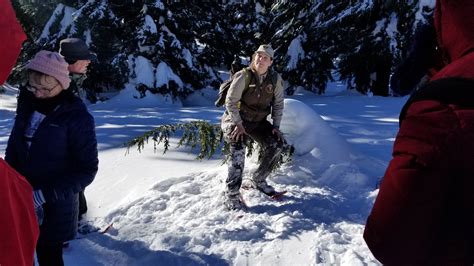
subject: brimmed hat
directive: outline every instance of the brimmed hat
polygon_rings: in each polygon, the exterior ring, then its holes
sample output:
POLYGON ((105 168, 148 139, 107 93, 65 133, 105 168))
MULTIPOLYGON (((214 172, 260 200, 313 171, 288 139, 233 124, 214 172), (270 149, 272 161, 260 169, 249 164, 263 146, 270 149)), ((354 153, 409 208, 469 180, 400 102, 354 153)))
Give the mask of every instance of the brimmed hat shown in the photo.
POLYGON ((68 67, 69 65, 59 53, 42 50, 37 53, 34 58, 30 60, 26 67, 27 69, 34 70, 41 73, 51 76, 57 79, 64 89, 68 89, 70 82, 68 67))
POLYGON ((86 43, 82 40, 78 38, 68 38, 60 41, 60 47, 59 52, 65 59, 70 64, 74 63, 78 60, 96 60, 97 57, 95 53, 92 53, 86 43))
POLYGON ((274 55, 274 51, 270 44, 263 44, 265 45, 260 45, 256 52, 256 53, 261 52, 266 54, 271 58, 273 59, 274 55))

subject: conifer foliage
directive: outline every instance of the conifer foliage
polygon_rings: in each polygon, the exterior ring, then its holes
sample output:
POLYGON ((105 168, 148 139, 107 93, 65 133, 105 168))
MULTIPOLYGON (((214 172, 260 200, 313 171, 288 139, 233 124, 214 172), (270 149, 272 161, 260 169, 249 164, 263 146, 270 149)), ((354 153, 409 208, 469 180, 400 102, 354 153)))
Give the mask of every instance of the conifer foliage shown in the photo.
MULTIPOLYGON (((136 147, 140 153, 151 138, 153 142, 155 152, 160 144, 163 146, 163 155, 171 148, 170 141, 176 135, 182 135, 179 139, 177 147, 185 146, 194 149, 199 147, 199 152, 196 159, 201 160, 205 158, 209 159, 217 152, 220 146, 222 153, 226 156, 223 162, 226 162, 230 153, 230 148, 228 143, 223 141, 223 133, 219 124, 212 124, 206 121, 194 121, 186 123, 170 124, 161 125, 154 129, 146 132, 142 135, 131 140, 126 144, 128 153, 130 149, 136 147)), ((285 142, 279 160, 275 166, 274 170, 286 162, 289 162, 294 152, 294 147, 285 142)), ((248 138, 246 144, 248 157, 251 157, 257 146, 251 138, 248 138)), ((259 161, 263 156, 263 150, 258 149, 259 161)))
POLYGON ((170 96, 174 99, 183 98, 194 91, 209 87, 217 88, 221 80, 217 70, 229 67, 236 56, 248 58, 259 44, 270 43, 276 51, 274 68, 281 73, 286 82, 286 90, 290 93, 299 87, 322 94, 325 90, 328 82, 337 79, 345 81, 350 89, 354 88, 364 94, 389 95, 388 80, 394 67, 405 55, 416 27, 427 18, 420 13, 434 6, 434 0, 373 0, 334 1, 330 0, 300 1, 277 0, 215 1, 109 0, 47 0, 43 1, 25 0, 13 0, 17 13, 30 38, 26 44, 21 60, 24 64, 39 49, 57 50, 60 39, 68 37, 82 37, 98 55, 98 62, 93 62, 88 78, 83 85, 92 99, 97 92, 122 89, 128 84, 141 92, 144 97, 147 91, 170 96))

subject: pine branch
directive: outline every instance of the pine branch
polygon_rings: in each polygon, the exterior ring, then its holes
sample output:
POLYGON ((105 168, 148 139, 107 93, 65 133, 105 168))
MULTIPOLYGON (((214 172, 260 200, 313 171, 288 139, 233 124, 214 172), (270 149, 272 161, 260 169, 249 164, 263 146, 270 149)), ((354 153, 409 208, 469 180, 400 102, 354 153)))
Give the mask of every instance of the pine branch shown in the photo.
MULTIPOLYGON (((178 132, 181 132, 181 137, 178 142, 177 147, 184 146, 194 148, 199 147, 199 152, 196 159, 201 160, 205 158, 209 159, 215 154, 219 147, 221 147, 221 151, 225 156, 223 163, 227 162, 230 152, 230 146, 227 142, 223 141, 223 133, 219 124, 211 124, 205 121, 191 121, 193 122, 163 125, 146 132, 141 136, 135 138, 125 144, 127 147, 127 155, 132 147, 136 146, 138 151, 141 152, 146 144, 148 144, 150 138, 153 140, 155 152, 160 144, 164 146, 163 155, 170 149, 170 137, 178 132)), ((294 147, 285 143, 279 160, 272 170, 274 170, 283 164, 290 161, 294 151, 294 147)), ((255 142, 249 137, 246 144, 247 150, 247 157, 251 156, 255 150, 255 142)), ((259 161, 263 154, 263 150, 259 149, 259 161)))
POLYGON ((144 147, 148 142, 150 138, 153 140, 155 152, 160 144, 164 146, 163 155, 170 149, 170 137, 178 131, 182 131, 181 139, 179 139, 177 147, 184 146, 190 147, 193 149, 199 146, 199 152, 196 159, 201 160, 205 158, 211 158, 221 144, 222 141, 220 137, 221 133, 220 125, 213 125, 205 121, 192 121, 194 122, 185 123, 162 125, 152 130, 146 132, 141 136, 137 137, 126 143, 128 154, 130 148, 136 146, 140 153, 144 147))

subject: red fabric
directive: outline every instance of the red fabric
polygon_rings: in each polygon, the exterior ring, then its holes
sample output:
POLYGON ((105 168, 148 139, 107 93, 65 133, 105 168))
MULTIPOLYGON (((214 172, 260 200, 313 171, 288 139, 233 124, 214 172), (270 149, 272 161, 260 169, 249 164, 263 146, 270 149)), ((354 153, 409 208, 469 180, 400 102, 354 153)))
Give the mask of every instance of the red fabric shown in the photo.
POLYGON ((39 233, 38 223, 35 214, 32 192, 32 188, 25 178, 19 174, 2 159, 0 158, 0 258, 0 265, 5 266, 29 266, 33 265, 34 252, 39 233))
POLYGON ((393 157, 386 171, 377 197, 365 228, 364 239, 375 257, 382 263, 399 265, 412 264, 438 264, 453 265, 459 263, 474 262, 470 256, 474 255, 465 238, 471 237, 472 224, 467 226, 463 223, 473 223, 472 217, 464 213, 467 205, 474 214, 473 206, 474 200, 472 189, 474 185, 474 165, 472 161, 474 149, 474 110, 463 110, 453 106, 447 106, 431 100, 412 103, 396 138, 393 150, 393 157))
POLYGON ((9 0, 0 0, 0 49, 1 53, 0 68, 0 86, 4 83, 8 77, 16 61, 21 49, 22 42, 26 40, 26 36, 16 18, 15 12, 14 11, 9 0))
MULTIPOLYGON (((393 150, 393 157, 388 166, 372 210, 368 218, 364 233, 364 239, 375 257, 384 264, 405 265, 472 265, 474 261, 474 213, 474 154, 474 110, 445 104, 432 100, 422 100, 411 105, 397 135, 393 150)), ((474 0, 438 0, 436 4, 435 20, 438 36, 446 61, 446 66, 434 75, 433 80, 457 77, 472 79, 472 90, 474 86, 474 0)), ((447 86, 446 90, 456 90, 456 88, 447 86)))
POLYGON ((438 38, 438 43, 444 58, 446 66, 433 77, 432 80, 451 77, 474 78, 474 1, 470 0, 437 0, 434 17, 435 26, 438 38))

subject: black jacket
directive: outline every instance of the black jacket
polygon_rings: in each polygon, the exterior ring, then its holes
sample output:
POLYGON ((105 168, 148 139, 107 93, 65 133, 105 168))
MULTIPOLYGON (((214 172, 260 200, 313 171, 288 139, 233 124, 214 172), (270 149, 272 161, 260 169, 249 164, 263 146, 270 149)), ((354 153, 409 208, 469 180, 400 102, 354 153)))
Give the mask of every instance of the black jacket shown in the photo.
POLYGON ((40 242, 60 242, 68 240, 74 237, 77 229, 78 193, 93 181, 98 169, 98 156, 94 120, 81 100, 69 91, 64 91, 58 108, 47 115, 36 131, 29 150, 26 145, 24 134, 31 116, 35 109, 35 96, 24 88, 20 88, 16 119, 7 145, 5 160, 29 181, 35 190, 41 189, 46 200, 44 205, 45 217, 41 227, 40 242))

